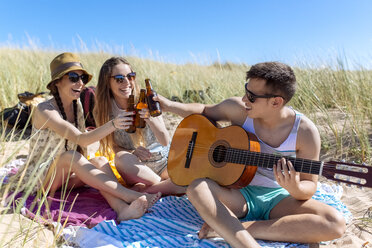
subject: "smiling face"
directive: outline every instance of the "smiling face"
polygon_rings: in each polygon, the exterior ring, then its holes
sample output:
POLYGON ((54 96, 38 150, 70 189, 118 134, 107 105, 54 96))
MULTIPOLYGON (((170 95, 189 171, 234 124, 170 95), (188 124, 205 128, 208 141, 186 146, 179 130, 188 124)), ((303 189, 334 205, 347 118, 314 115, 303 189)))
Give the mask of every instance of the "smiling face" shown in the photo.
POLYGON ((251 118, 257 118, 261 116, 262 115, 266 115, 268 112, 270 105, 270 103, 273 98, 255 98, 253 103, 248 99, 250 92, 257 96, 262 96, 271 95, 272 93, 267 89, 266 84, 266 80, 257 78, 253 78, 249 80, 247 87, 248 92, 243 96, 242 100, 245 104, 248 115, 251 118))
POLYGON ((130 66, 126 64, 121 63, 116 65, 112 68, 112 72, 110 76, 110 87, 113 95, 115 99, 119 100, 128 99, 133 89, 135 84, 135 80, 129 80, 127 76, 125 76, 132 72, 130 66), (119 80, 118 80, 112 77, 117 76, 118 75, 123 75, 125 79, 119 80))
MULTIPOLYGON (((68 78, 70 77, 66 74, 55 84, 58 89, 59 94, 62 99, 66 98, 71 99, 71 101, 79 98, 81 92, 85 85, 82 81, 80 77, 77 82, 73 82, 68 78)), ((75 71, 70 71, 79 75, 79 76, 83 75, 84 72, 81 70, 73 70, 75 71)))

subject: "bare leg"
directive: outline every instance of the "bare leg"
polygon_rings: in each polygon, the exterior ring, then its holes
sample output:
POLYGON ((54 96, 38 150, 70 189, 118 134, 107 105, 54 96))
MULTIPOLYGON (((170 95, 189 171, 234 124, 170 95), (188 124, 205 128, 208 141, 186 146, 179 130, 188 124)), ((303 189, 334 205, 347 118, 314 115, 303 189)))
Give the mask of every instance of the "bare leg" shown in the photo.
MULTIPOLYGON (((161 194, 155 194, 155 198, 153 195, 143 195, 129 204, 122 200, 113 196, 113 195, 104 191, 99 191, 104 197, 112 208, 114 209, 117 214, 117 221, 129 220, 130 219, 140 218, 146 211, 150 207, 160 198, 161 194)), ((108 175, 115 177, 114 173, 113 173, 109 164, 106 158, 102 157, 97 157, 89 161, 99 169, 108 175)))
MULTIPOLYGON (((70 174, 74 172, 79 179, 86 184, 103 192, 108 193, 128 203, 130 203, 134 201, 144 194, 128 189, 124 187, 117 181, 116 177, 112 174, 108 174, 97 168, 83 156, 79 153, 72 151, 67 151, 61 155, 56 163, 55 170, 55 176, 51 185, 51 190, 52 192, 60 188, 70 174)), ((155 194, 145 194, 149 207, 154 204, 154 200, 159 198, 159 196, 155 194)))
POLYGON ((213 181, 208 179, 197 179, 191 183, 187 190, 187 194, 190 200, 201 216, 208 224, 212 228, 231 245, 234 247, 260 247, 256 241, 245 229, 238 218, 244 216, 247 211, 246 203, 244 198, 238 190, 223 188, 213 181), (229 208, 225 206, 225 202, 229 203, 229 208), (224 203, 220 200, 223 199, 224 203))
MULTIPOLYGON (((344 219, 340 213, 332 207, 312 199, 305 201, 298 201, 292 197, 288 197, 279 202, 272 210, 270 214, 270 220, 244 222, 243 225, 250 235, 257 239, 261 239, 277 241, 312 243, 333 239, 342 236, 346 228, 344 219)), ((228 220, 235 216, 242 217, 245 210, 236 206, 237 203, 244 204, 246 203, 241 203, 243 196, 234 196, 234 191, 227 195, 228 190, 217 185, 213 181, 200 179, 192 183, 187 193, 190 200, 203 218, 209 224, 203 226, 199 234, 200 237, 208 237, 210 232, 214 230, 231 244, 235 246, 229 238, 239 240, 238 236, 234 237, 231 231, 233 228, 238 226, 232 221, 229 228, 228 220), (226 206, 227 212, 222 211, 221 205, 226 206), (208 206, 208 201, 216 201, 211 204, 214 208, 208 206), (204 205, 199 207, 197 201, 204 205), (210 208, 210 216, 208 216, 208 207, 210 208), (216 222, 214 218, 220 218, 216 222), (203 203, 204 199, 207 203, 203 203)))
POLYGON ((200 239, 207 238, 219 237, 219 235, 205 222, 201 228, 199 232, 198 236, 200 239))
POLYGON ((160 182, 161 178, 148 167, 141 162, 140 161, 137 156, 134 155, 125 151, 121 151, 115 154, 115 162, 116 168, 120 174, 129 185, 135 184, 140 182, 148 186, 155 184, 160 182))
POLYGON ((165 180, 150 186, 148 188, 144 189, 144 192, 151 193, 161 192, 164 195, 181 195, 186 193, 186 187, 176 185, 169 179, 167 179, 165 180))
POLYGON ((341 237, 345 231, 346 227, 344 218, 336 209, 330 206, 312 199, 305 201, 299 201, 291 197, 288 197, 279 202, 272 210, 270 214, 270 220, 264 221, 249 222, 243 223, 244 226, 253 237, 260 239, 294 242, 310 243, 314 243, 322 241, 330 240, 341 237))
POLYGON ((169 178, 169 175, 167 169, 163 169, 165 170, 161 173, 160 178, 161 176, 161 180, 165 180, 169 178))

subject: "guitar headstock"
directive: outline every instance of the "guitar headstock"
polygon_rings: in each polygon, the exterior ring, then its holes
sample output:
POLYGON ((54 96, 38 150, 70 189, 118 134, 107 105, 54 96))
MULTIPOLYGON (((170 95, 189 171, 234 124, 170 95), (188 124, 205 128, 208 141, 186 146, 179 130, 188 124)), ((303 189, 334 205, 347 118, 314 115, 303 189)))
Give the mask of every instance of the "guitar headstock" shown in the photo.
POLYGON ((354 163, 343 162, 337 161, 328 161, 330 162, 325 162, 323 166, 322 175, 328 179, 352 185, 355 185, 363 187, 368 187, 372 188, 372 167, 364 164, 362 165, 354 163))

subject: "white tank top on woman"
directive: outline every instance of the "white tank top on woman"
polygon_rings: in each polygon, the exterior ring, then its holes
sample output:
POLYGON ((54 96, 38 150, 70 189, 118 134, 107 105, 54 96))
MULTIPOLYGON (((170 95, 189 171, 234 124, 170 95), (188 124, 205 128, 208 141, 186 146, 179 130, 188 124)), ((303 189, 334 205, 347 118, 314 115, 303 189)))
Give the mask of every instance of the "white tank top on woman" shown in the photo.
MULTIPOLYGON (((302 115, 304 115, 294 110, 295 114, 295 121, 291 131, 287 138, 279 147, 275 148, 271 147, 260 139, 255 132, 253 120, 252 118, 247 117, 242 127, 248 132, 255 134, 260 144, 261 152, 264 153, 274 154, 286 156, 296 157, 296 146, 297 134, 302 115)), ((272 188, 276 188, 281 187, 275 179, 272 168, 266 168, 258 167, 257 171, 253 179, 249 185, 262 186, 272 188)))

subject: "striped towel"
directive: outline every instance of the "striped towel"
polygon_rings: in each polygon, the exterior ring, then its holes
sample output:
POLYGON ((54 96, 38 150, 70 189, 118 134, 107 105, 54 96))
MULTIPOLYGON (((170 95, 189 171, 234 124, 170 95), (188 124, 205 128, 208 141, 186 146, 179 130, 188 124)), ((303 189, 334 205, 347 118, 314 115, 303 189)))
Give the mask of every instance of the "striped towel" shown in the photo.
MULTIPOLYGON (((70 245, 76 245, 82 247, 148 247, 230 247, 222 238, 204 239, 199 239, 197 234, 203 223, 203 221, 195 209, 185 196, 181 197, 169 196, 161 199, 151 208, 150 212, 139 219, 124 221, 117 225, 114 221, 104 221, 91 229, 85 228, 69 227, 68 234, 63 235, 70 245)), ((327 185, 319 184, 317 193, 313 196, 318 200, 322 201, 335 207, 344 215, 347 220, 351 218, 351 214, 343 203, 338 199, 342 194, 342 186, 331 187, 327 185)), ((308 247, 308 244, 298 244, 279 242, 271 242, 258 240, 259 244, 264 247, 308 247)))

